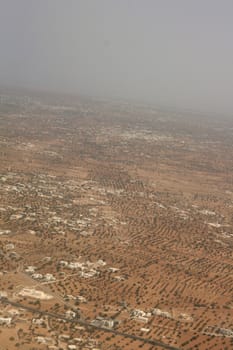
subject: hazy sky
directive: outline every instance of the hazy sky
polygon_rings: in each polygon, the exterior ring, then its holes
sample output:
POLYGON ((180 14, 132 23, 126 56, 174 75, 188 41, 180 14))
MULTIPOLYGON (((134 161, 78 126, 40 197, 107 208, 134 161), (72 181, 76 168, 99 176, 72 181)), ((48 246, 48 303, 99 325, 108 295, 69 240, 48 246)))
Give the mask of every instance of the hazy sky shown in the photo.
POLYGON ((0 0, 0 85, 26 86, 107 97, 118 97, 139 99, 162 105, 189 107, 199 110, 208 110, 233 114, 233 0, 0 0))

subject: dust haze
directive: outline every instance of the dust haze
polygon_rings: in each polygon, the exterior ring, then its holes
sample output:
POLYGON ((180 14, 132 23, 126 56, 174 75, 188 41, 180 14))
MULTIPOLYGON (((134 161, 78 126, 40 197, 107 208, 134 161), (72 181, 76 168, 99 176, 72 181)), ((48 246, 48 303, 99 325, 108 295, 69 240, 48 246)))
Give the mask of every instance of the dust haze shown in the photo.
POLYGON ((102 97, 131 99, 160 105, 187 108, 198 110, 229 114, 233 113, 233 101, 232 97, 233 85, 233 43, 232 39, 233 25, 232 19, 233 1, 195 0, 188 1, 182 0, 173 1, 163 0, 35 0, 0 0, 0 43, 1 47, 0 64, 0 85, 5 86, 18 86, 102 97))

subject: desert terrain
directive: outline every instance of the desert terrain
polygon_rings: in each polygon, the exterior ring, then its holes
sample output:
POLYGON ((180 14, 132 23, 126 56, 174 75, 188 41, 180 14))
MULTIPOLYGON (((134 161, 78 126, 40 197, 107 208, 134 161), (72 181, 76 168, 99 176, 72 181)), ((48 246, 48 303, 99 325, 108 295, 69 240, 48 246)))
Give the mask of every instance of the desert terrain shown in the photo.
POLYGON ((190 112, 165 111, 151 106, 76 97, 16 94, 1 92, 0 99, 0 350, 59 350, 100 349, 131 350, 138 349, 229 350, 233 348, 233 120, 190 112))

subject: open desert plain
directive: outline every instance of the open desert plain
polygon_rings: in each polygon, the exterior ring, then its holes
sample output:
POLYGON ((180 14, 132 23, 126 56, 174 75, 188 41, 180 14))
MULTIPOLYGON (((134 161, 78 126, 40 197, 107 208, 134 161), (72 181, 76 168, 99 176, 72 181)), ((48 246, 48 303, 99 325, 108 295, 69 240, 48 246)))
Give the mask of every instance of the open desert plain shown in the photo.
POLYGON ((2 92, 0 96, 0 350, 77 350, 81 349, 144 350, 229 350, 233 349, 233 120, 187 112, 166 111, 143 105, 75 97, 16 94, 2 92))

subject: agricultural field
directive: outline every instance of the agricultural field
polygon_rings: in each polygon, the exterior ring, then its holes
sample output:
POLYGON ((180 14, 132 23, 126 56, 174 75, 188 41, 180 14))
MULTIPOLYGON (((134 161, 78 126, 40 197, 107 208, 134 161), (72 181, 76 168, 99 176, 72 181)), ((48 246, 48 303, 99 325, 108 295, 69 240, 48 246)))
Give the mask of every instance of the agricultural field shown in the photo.
POLYGON ((165 111, 150 106, 65 96, 21 95, 1 94, 0 99, 0 350, 66 350, 93 349, 132 350, 136 349, 230 350, 233 346, 233 120, 187 112, 165 111))

